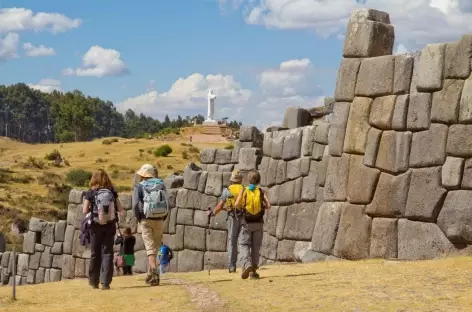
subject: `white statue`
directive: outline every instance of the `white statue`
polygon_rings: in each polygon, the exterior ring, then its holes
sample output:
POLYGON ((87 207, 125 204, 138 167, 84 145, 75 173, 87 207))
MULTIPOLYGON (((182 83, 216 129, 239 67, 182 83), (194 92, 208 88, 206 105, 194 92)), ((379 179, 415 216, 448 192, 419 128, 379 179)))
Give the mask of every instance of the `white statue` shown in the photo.
POLYGON ((211 88, 208 92, 208 106, 207 121, 214 121, 215 102, 216 96, 211 88))

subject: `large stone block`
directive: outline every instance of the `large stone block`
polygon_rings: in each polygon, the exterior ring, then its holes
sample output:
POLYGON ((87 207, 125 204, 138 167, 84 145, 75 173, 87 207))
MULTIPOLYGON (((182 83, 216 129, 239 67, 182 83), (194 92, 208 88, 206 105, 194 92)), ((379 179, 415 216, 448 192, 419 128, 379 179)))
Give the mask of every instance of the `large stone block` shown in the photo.
POLYGON ((72 190, 71 190, 69 194, 69 198, 68 202, 71 204, 81 204, 83 200, 84 192, 85 191, 74 189, 72 190))
POLYGON ((70 204, 68 205, 67 218, 67 223, 72 226, 76 229, 80 229, 80 225, 83 218, 83 214, 82 205, 70 204))
POLYGON ((287 179, 287 162, 283 160, 278 160, 278 162, 276 172, 276 184, 280 184, 284 183, 287 179))
POLYGON ((427 167, 443 165, 446 159, 446 147, 448 130, 448 126, 443 124, 431 124, 429 130, 413 133, 412 139, 411 150, 409 160, 409 167, 427 167))
POLYGON ((38 268, 40 269, 36 270, 35 279, 35 283, 37 284, 44 283, 45 273, 45 269, 43 268, 38 268))
POLYGON ((449 254, 449 253, 454 247, 436 224, 432 223, 411 221, 404 219, 400 219, 398 222, 398 258, 404 260, 423 260, 441 258, 449 254))
POLYGON ((69 225, 66 227, 65 236, 65 237, 63 245, 63 253, 66 254, 72 254, 73 244, 74 237, 74 233, 75 231, 73 226, 69 225))
POLYGON ((355 92, 356 96, 371 97, 375 97, 393 94, 394 71, 395 57, 391 55, 385 55, 387 56, 382 56, 363 59, 360 66, 355 92))
POLYGON ((421 92, 426 92, 437 91, 442 88, 444 68, 445 44, 428 44, 423 48, 420 59, 418 71, 418 78, 416 86, 417 90, 421 92))
POLYGON ((54 255, 53 258, 52 264, 52 268, 58 269, 62 269, 63 260, 63 256, 65 255, 54 255))
POLYGON ((55 225, 54 234, 54 241, 57 242, 63 242, 65 237, 65 232, 67 224, 67 222, 63 220, 59 220, 55 225))
POLYGON ((50 269, 50 274, 49 272, 50 278, 50 282, 58 282, 62 280, 62 270, 58 269, 50 269))
POLYGON ((55 223, 53 222, 46 222, 43 227, 42 231, 41 232, 41 244, 52 247, 54 244, 54 235, 55 223))
POLYGON ((395 176, 385 173, 381 173, 372 203, 366 206, 366 213, 372 216, 391 217, 398 217, 404 215, 411 178, 411 171, 395 176))
POLYGON ((392 173, 397 173, 406 171, 408 169, 410 148, 412 133, 408 132, 384 131, 381 138, 376 160, 375 166, 380 169, 392 173))
POLYGON ((29 265, 29 257, 31 257, 27 254, 21 253, 18 256, 18 261, 17 265, 16 274, 21 276, 26 277, 28 273, 29 265))
POLYGON ((378 150, 379 148, 382 131, 376 128, 372 127, 369 131, 367 136, 366 149, 364 157, 364 164, 369 167, 374 167, 376 162, 378 150))
POLYGON ((283 207, 279 207, 278 212, 276 229, 276 233, 275 235, 279 240, 283 239, 283 235, 285 227, 287 215, 287 207, 285 206, 283 207))
POLYGON ((272 152, 272 137, 273 133, 271 132, 265 132, 263 138, 263 146, 262 150, 263 152, 263 156, 270 157, 272 152))
POLYGON ((463 171, 463 174, 461 186, 462 189, 472 189, 472 158, 468 158, 470 159, 465 160, 463 171))
POLYGON ((194 163, 190 163, 184 170, 184 182, 183 187, 187 189, 193 190, 197 190, 199 182, 200 177, 202 172, 200 168, 195 165, 194 163))
POLYGON ((180 208, 185 208, 187 204, 188 190, 183 188, 182 188, 178 190, 176 200, 176 206, 180 208))
POLYGON ((240 129, 240 133, 239 138, 240 142, 253 142, 255 141, 258 134, 259 134, 259 130, 256 127, 252 126, 241 126, 240 129))
POLYGON ((273 141, 272 139, 271 150, 271 157, 275 159, 281 159, 283 154, 283 145, 285 138, 286 137, 283 136, 279 137, 274 137, 273 141))
POLYGON ((455 42, 449 43, 446 45, 445 54, 445 78, 451 78, 464 79, 469 77, 471 71, 470 66, 470 58, 472 54, 472 35, 463 35, 461 39, 455 42))
POLYGON ((335 100, 340 102, 345 101, 350 102, 354 99, 356 83, 360 66, 361 64, 361 59, 355 58, 343 58, 340 65, 337 76, 335 92, 335 100))
POLYGON ((185 207, 189 209, 200 209, 201 207, 201 201, 202 197, 200 192, 189 190, 188 194, 187 195, 187 202, 185 207))
POLYGON ((332 250, 334 246, 339 224, 341 212, 346 204, 341 202, 332 202, 330 203, 326 202, 321 205, 316 221, 313 233, 312 240, 312 249, 315 251, 321 252, 325 254, 331 254, 332 250))
POLYGON ((204 257, 204 269, 207 270, 223 269, 227 268, 228 256, 227 252, 205 252, 204 257))
POLYGON ((408 94, 410 90, 410 87, 413 69, 414 59, 411 55, 396 55, 395 58, 394 83, 393 90, 394 94, 408 94))
POLYGON ((90 254, 90 249, 89 249, 85 246, 81 245, 80 240, 80 231, 76 230, 75 229, 72 247, 72 254, 76 257, 86 258, 90 258, 91 252, 90 254))
POLYGON ((283 127, 286 128, 292 129, 307 126, 309 125, 311 120, 311 116, 309 112, 305 109, 300 107, 288 107, 285 111, 283 122, 283 127))
POLYGON ((368 132, 371 127, 369 124, 369 118, 372 100, 369 98, 360 97, 356 97, 352 103, 350 109, 346 130, 344 141, 344 152, 348 153, 361 154, 365 154, 365 148, 367 136, 368 132))
POLYGON ((185 226, 181 225, 177 225, 176 228, 176 233, 174 237, 174 245, 172 249, 179 251, 184 249, 184 242, 185 230, 185 226))
MULTIPOLYGON (((28 284, 35 284, 35 280, 36 270, 28 270, 28 272, 26 282, 28 284)), ((1 272, 1 268, 0 270, 1 272)))
POLYGON ((391 25, 388 13, 372 9, 360 8, 352 11, 348 24, 344 42, 343 57, 371 57, 392 54, 395 36, 393 26, 391 25))
POLYGON ((37 252, 31 255, 30 254, 29 263, 29 269, 37 270, 39 268, 40 264, 41 254, 43 253, 37 252))
POLYGON ((203 265, 204 251, 198 251, 185 249, 179 252, 177 257, 178 267, 178 272, 191 272, 200 271, 203 269, 203 265))
POLYGON ((291 240, 281 240, 283 241, 279 241, 277 248, 277 260, 280 261, 286 261, 291 262, 295 261, 294 253, 295 241, 291 240))
POLYGON ((432 102, 430 93, 418 93, 414 94, 410 94, 409 101, 407 120, 407 130, 417 131, 426 130, 430 127, 431 119, 431 110, 432 102))
POLYGON ((441 180, 441 167, 434 167, 430 168, 415 169, 413 170, 405 213, 406 217, 410 219, 433 222, 435 221, 441 208, 445 195, 447 191, 442 187, 441 180))
POLYGON ((295 159, 300 157, 301 153, 302 134, 302 130, 303 129, 299 128, 298 129, 294 129, 290 131, 290 134, 286 137, 285 138, 283 146, 282 157, 285 160, 290 160, 295 159))
POLYGON ((87 272, 85 270, 85 259, 77 258, 76 257, 75 266, 75 277, 78 277, 83 278, 88 276, 87 272))
POLYGON ((184 235, 184 249, 188 249, 205 251, 206 249, 206 244, 205 246, 206 238, 206 232, 205 228, 196 227, 192 226, 185 226, 184 235))
POLYGON ((467 158, 472 156, 472 125, 453 125, 449 127, 449 131, 447 141, 447 154, 451 156, 462 157, 467 158))
MULTIPOLYGON (((301 156, 311 156, 313 148, 315 138, 316 130, 317 126, 308 126, 303 128, 302 138, 301 149, 301 156)), ((266 156, 270 156, 270 154, 268 155, 264 152, 265 157, 266 156)))
POLYGON ((216 149, 212 149, 206 148, 207 149, 203 149, 200 154, 200 162, 203 164, 210 164, 214 163, 216 154, 216 149))
MULTIPOLYGON (((465 82, 463 85, 462 93, 460 93, 460 99, 459 118, 459 122, 464 123, 468 123, 472 122, 472 78, 468 78, 470 79, 465 80, 465 82)), ((456 115, 457 117, 457 112, 456 115)))
POLYGON ((392 129, 392 123, 395 106, 396 100, 397 95, 389 95, 387 96, 379 97, 375 98, 372 104, 369 121, 371 125, 384 130, 388 130, 392 129))
POLYGON ((51 247, 45 247, 45 250, 42 254, 41 252, 40 263, 40 267, 49 268, 53 267, 52 266, 53 254, 51 254, 51 247))
MULTIPOLYGON (((463 93, 464 81, 462 80, 445 80, 442 90, 433 93, 432 101, 431 118, 431 122, 447 123, 445 124, 457 123, 458 119, 461 96, 464 101, 464 107, 466 107, 468 98, 466 89, 464 89, 465 93, 463 93)), ((468 86, 470 89, 470 99, 472 103, 472 83, 468 86)), ((464 111, 465 114, 461 116, 467 118, 467 111, 464 111)))
POLYGON ((396 97, 395 108, 393 113, 392 122, 392 129, 395 130, 406 130, 407 124, 408 109, 409 103, 409 95, 399 95, 396 97))
POLYGON ((369 258, 372 219, 364 213, 365 206, 359 205, 346 204, 343 208, 340 219, 338 233, 336 237, 335 245, 333 250, 333 254, 338 257, 353 260, 369 258))
POLYGON ((370 258, 381 258, 390 259, 397 258, 397 219, 389 218, 374 218, 372 222, 372 230, 370 250, 370 258))
POLYGON ((329 150, 330 155, 335 156, 341 156, 343 150, 346 128, 348 120, 350 109, 351 103, 347 102, 335 102, 333 110, 333 119, 330 127, 328 136, 329 150))
POLYGON ((270 235, 275 236, 276 234, 276 230, 278 213, 279 207, 277 206, 271 206, 271 208, 265 213, 264 218, 264 231, 270 235))
POLYGON ((444 204, 438 217, 437 223, 449 240, 454 243, 465 244, 470 244, 472 241, 472 206, 470 205, 472 198, 472 191, 466 190, 448 191, 444 204))
MULTIPOLYGON (((130 210, 132 207, 132 196, 129 194, 120 194, 119 197, 119 199, 123 207, 123 209, 128 210, 130 210)), ((178 186, 173 183, 169 183, 171 184, 166 184, 166 187, 167 189, 174 188, 182 186, 182 184, 178 184, 178 186)), ((180 176, 175 176, 178 177, 180 176)), ((183 184, 183 181, 182 182, 183 184)))
POLYGON ((62 279, 73 279, 75 276, 75 259, 73 256, 69 255, 65 255, 63 256, 62 275, 62 279))
POLYGON ((262 244, 261 246, 260 253, 264 258, 272 260, 276 260, 277 258, 278 240, 276 237, 269 235, 266 234, 268 233, 264 233, 263 238, 262 244))
POLYGON ((55 242, 52 248, 51 249, 51 254, 55 255, 59 255, 62 254, 62 250, 63 244, 62 242, 55 242))
POLYGON ((193 215, 194 211, 190 209, 183 209, 179 208, 177 212, 177 217, 176 222, 177 224, 186 225, 193 225, 193 221, 194 217, 193 215))
POLYGON ((379 177, 380 171, 374 168, 366 167, 363 163, 363 155, 351 155, 349 163, 349 170, 347 188, 347 199, 350 203, 357 204, 367 204, 371 202, 374 194, 377 183, 379 177))
POLYGON ((45 246, 41 244, 37 243, 35 245, 35 249, 33 249, 37 252, 43 252, 45 248, 45 246))
POLYGON ((450 189, 455 189, 460 187, 463 170, 464 164, 464 159, 460 158, 452 157, 447 157, 445 163, 442 168, 442 184, 445 188, 450 189))
POLYGON ((216 196, 220 196, 222 192, 222 173, 220 172, 209 172, 208 175, 206 187, 205 192, 206 194, 216 196))
POLYGON ((24 253, 33 254, 35 253, 36 237, 37 236, 36 232, 30 231, 29 231, 24 235, 23 242, 23 251, 24 253))
POLYGON ((37 217, 32 217, 29 222, 28 227, 29 231, 37 232, 41 232, 42 231, 44 226, 47 222, 41 219, 35 218, 37 217))
POLYGON ((347 194, 347 187, 349 174, 349 170, 350 154, 344 154, 340 157, 330 157, 328 162, 328 166, 326 176, 326 181, 324 191, 324 201, 342 201, 346 200, 347 194))
POLYGON ((300 240, 311 240, 319 209, 319 205, 315 203, 302 203, 298 204, 295 204, 287 207, 286 219, 285 224, 283 236, 285 239, 300 240))
POLYGON ((295 181, 289 181, 285 183, 280 185, 278 191, 279 192, 278 197, 278 204, 281 205, 289 205, 293 203, 294 203, 295 181))
POLYGON ((207 236, 206 234, 206 249, 204 250, 211 251, 218 251, 222 252, 226 251, 227 237, 227 231, 223 231, 211 230, 207 236))
MULTIPOLYGON (((261 149, 257 148, 243 148, 240 150, 239 159, 239 163, 238 165, 240 170, 246 170, 257 169, 257 165, 258 165, 262 157, 262 153, 261 149)), ((220 195, 215 195, 218 196, 220 195)))
POLYGON ((421 51, 416 51, 412 53, 408 53, 413 57, 414 66, 413 64, 413 71, 410 88, 410 94, 414 94, 418 93, 416 85, 417 85, 418 78, 419 76, 419 64, 421 55, 421 51))
POLYGON ((328 144, 328 136, 331 123, 325 122, 321 122, 317 124, 314 141, 317 143, 323 144, 326 145, 328 144))
POLYGON ((215 163, 218 164, 223 165, 232 163, 231 162, 232 154, 232 150, 228 149, 217 149, 216 152, 215 159, 215 163))

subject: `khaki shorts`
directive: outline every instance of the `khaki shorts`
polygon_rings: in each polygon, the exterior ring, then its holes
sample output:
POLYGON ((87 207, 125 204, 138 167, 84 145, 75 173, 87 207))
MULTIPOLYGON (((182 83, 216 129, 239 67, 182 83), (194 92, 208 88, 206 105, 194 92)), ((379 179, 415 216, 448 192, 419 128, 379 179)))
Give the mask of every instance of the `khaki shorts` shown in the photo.
POLYGON ((163 228, 164 220, 149 220, 145 219, 140 222, 141 226, 142 236, 144 243, 145 248, 148 256, 153 255, 157 255, 162 241, 163 235, 163 228))

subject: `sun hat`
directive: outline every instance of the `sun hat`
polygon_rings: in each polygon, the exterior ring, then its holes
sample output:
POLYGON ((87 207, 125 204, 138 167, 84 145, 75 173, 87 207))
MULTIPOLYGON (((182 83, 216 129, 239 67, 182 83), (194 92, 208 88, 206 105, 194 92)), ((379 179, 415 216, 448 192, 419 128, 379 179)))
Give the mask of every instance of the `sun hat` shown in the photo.
POLYGON ((152 165, 150 164, 144 164, 137 172, 138 175, 145 178, 152 178, 156 176, 157 169, 152 165))
POLYGON ((242 177, 239 171, 240 170, 234 170, 231 175, 230 180, 230 182, 237 183, 241 183, 242 179, 242 177))

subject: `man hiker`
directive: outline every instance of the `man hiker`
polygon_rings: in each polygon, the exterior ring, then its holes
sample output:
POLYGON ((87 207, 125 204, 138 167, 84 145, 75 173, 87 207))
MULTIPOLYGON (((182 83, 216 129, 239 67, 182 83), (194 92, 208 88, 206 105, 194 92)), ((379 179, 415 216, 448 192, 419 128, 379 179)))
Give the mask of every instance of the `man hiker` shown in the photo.
POLYGON ((146 283, 152 286, 158 286, 160 281, 159 274, 159 269, 157 265, 157 257, 159 248, 160 248, 163 236, 163 224, 168 214, 169 209, 165 186, 163 180, 159 179, 157 168, 149 164, 144 164, 137 173, 141 182, 135 185, 132 197, 132 205, 135 216, 141 227, 142 235, 148 259, 148 273, 146 279, 146 283))
POLYGON ((228 268, 230 274, 236 272, 236 266, 238 251, 238 247, 237 245, 243 217, 243 211, 240 206, 236 206, 235 203, 239 193, 243 190, 242 177, 239 171, 235 169, 232 173, 230 180, 230 185, 226 188, 223 189, 222 195, 218 203, 213 212, 208 212, 215 216, 224 208, 227 212, 228 240, 228 268))

